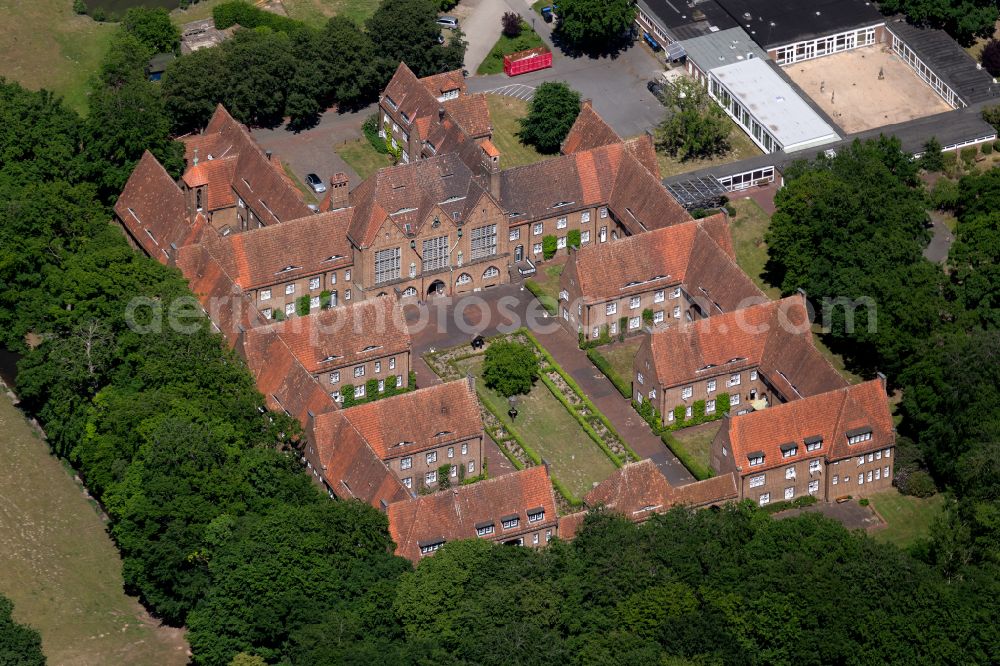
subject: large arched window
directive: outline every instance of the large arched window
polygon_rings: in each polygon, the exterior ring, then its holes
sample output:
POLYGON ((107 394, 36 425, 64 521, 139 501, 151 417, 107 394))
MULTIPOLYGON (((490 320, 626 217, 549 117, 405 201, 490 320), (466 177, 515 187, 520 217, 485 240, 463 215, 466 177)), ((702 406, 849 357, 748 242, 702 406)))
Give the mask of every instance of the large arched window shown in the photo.
POLYGON ((402 292, 402 297, 413 297, 417 295, 417 291, 415 287, 411 286, 407 288, 402 292))
POLYGON ((472 282, 471 276, 467 273, 463 273, 459 275, 456 281, 456 285, 460 286, 463 285, 468 284, 472 282))
POLYGON ((489 266, 485 271, 483 275, 484 279, 496 278, 499 274, 499 269, 493 266, 489 266))

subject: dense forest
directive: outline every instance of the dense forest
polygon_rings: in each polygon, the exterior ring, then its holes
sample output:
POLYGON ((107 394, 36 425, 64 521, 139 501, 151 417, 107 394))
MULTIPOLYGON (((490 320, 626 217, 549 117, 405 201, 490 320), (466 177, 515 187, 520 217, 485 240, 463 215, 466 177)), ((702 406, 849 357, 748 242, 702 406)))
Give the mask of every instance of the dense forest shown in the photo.
POLYGON ((750 505, 696 513, 678 510, 638 527, 612 515, 591 514, 576 540, 539 551, 497 547, 477 541, 451 543, 417 567, 393 555, 384 515, 360 503, 331 501, 316 489, 293 455, 300 427, 282 414, 268 413, 248 371, 205 320, 195 333, 138 334, 125 324, 125 308, 134 297, 164 303, 190 294, 179 272, 134 253, 109 220, 114 197, 145 146, 176 172, 182 155, 160 92, 142 76, 143 33, 123 27, 96 83, 89 117, 81 119, 50 94, 0 83, 0 344, 23 353, 17 385, 24 407, 43 422, 54 450, 72 464, 111 517, 110 531, 123 555, 125 583, 160 619, 187 626, 196 664, 226 665, 240 652, 268 663, 567 664, 999 663, 1000 613, 997 351, 1000 171, 964 178, 948 204, 959 218, 947 274, 923 259, 927 199, 913 163, 892 140, 870 142, 790 170, 770 235, 773 279, 786 291, 806 287, 810 297, 869 295, 878 301, 878 331, 830 335, 862 374, 885 369, 904 395, 900 461, 956 498, 929 540, 905 552, 813 515, 777 521, 750 505))
POLYGON ((10 600, 0 594, 0 664, 15 666, 43 666, 46 662, 41 647, 41 638, 37 631, 31 628, 18 624, 12 617, 13 606, 10 600))

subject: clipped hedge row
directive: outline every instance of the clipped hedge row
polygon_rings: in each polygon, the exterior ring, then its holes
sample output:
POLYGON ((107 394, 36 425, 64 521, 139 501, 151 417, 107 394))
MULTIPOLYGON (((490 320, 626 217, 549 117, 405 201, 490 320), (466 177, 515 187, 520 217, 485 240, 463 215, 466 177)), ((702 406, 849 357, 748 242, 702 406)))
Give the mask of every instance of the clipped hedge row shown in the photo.
POLYGON ((261 9, 242 0, 234 0, 217 5, 213 9, 213 17, 216 29, 223 30, 237 24, 244 28, 251 29, 263 26, 278 32, 283 32, 290 35, 301 32, 306 32, 310 29, 302 22, 261 9))
POLYGON ((587 350, 587 356, 595 366, 599 370, 611 381, 623 398, 629 399, 631 396, 631 385, 623 379, 615 372, 610 363, 600 352, 592 348, 587 350))
POLYGON ((704 466, 699 462, 693 459, 687 450, 668 432, 664 431, 660 436, 663 442, 697 480, 704 480, 712 477, 713 473, 711 469, 704 466))

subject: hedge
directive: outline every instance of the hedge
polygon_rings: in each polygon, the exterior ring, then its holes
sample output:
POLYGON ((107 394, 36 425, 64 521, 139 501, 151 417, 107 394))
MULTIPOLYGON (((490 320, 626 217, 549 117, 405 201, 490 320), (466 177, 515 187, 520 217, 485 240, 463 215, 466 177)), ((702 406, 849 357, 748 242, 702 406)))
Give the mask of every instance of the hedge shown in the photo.
POLYGON ((544 373, 540 378, 545 385, 556 398, 573 416, 578 422, 590 438, 596 443, 615 465, 619 468, 623 466, 623 461, 612 451, 579 411, 572 406, 563 394, 559 389, 544 373))
POLYGON ((302 22, 261 9, 241 0, 232 0, 215 6, 212 13, 215 26, 218 30, 223 30, 237 24, 243 28, 252 29, 258 27, 265 26, 277 32, 283 32, 291 35, 302 32, 309 32, 308 26, 302 22))
POLYGON ((631 396, 631 385, 619 376, 611 366, 609 361, 598 351, 594 349, 587 349, 587 356, 591 361, 612 383, 621 395, 628 400, 631 396))
POLYGON ((790 501, 784 500, 768 504, 760 508, 764 511, 771 514, 790 509, 806 507, 817 503, 817 497, 810 495, 804 495, 790 501))
POLYGON ((697 480, 703 480, 713 477, 712 471, 693 459, 687 450, 668 432, 661 433, 661 439, 668 448, 682 463, 697 480))
POLYGON ((535 296, 547 312, 552 316, 558 316, 558 302, 545 292, 539 284, 531 280, 527 280, 524 284, 525 288, 535 296))

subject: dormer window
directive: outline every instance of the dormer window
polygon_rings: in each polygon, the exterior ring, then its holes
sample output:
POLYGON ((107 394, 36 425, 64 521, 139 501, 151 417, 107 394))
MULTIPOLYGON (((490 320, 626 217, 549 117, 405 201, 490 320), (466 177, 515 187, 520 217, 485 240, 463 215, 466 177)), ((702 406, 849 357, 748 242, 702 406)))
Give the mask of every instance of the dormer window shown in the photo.
POLYGON ((519 518, 517 514, 513 515, 506 516, 501 519, 503 529, 508 530, 517 528, 519 525, 519 518))
POLYGON ((751 453, 747 455, 750 466, 758 466, 764 464, 764 452, 759 451, 751 453))
POLYGON ((528 510, 527 513, 529 523, 534 523, 543 521, 545 516, 544 507, 537 507, 528 510))
POLYGON ((326 262, 333 262, 343 258, 345 256, 343 255, 331 255, 331 256, 323 260, 324 264, 326 262))
POLYGON ((441 437, 447 435, 452 434, 453 431, 439 431, 434 435, 435 439, 437 437, 441 437))
POLYGON ((276 274, 280 274, 289 272, 301 269, 301 267, 292 265, 289 265, 279 270, 276 274))
POLYGON ((871 440, 873 435, 871 427, 864 427, 847 431, 846 435, 848 439, 848 443, 852 445, 871 440))
POLYGON ((343 357, 335 355, 331 355, 326 357, 319 362, 323 363, 327 363, 341 358, 343 357))
POLYGON ((787 458, 794 457, 797 453, 797 446, 794 442, 789 442, 780 446, 783 458, 787 458))
POLYGON ((445 544, 445 540, 440 538, 432 540, 417 542, 422 556, 431 554, 439 549, 445 544))
POLYGON ((390 96, 386 95, 385 99, 388 105, 394 110, 398 108, 397 104, 396 103, 390 96))
POLYGON ((488 536, 494 534, 495 530, 495 526, 494 522, 490 521, 483 521, 485 522, 480 522, 475 525, 477 531, 477 535, 480 537, 488 536))
POLYGON ((381 345, 369 345, 362 349, 361 352, 364 353, 375 350, 381 348, 381 345))
POLYGON ((556 203, 551 207, 555 208, 559 208, 564 207, 570 205, 571 205, 575 202, 569 201, 561 201, 556 203))
POLYGON ((812 436, 804 439, 804 443, 806 447, 807 452, 812 452, 817 451, 821 449, 823 440, 821 436, 812 436))

